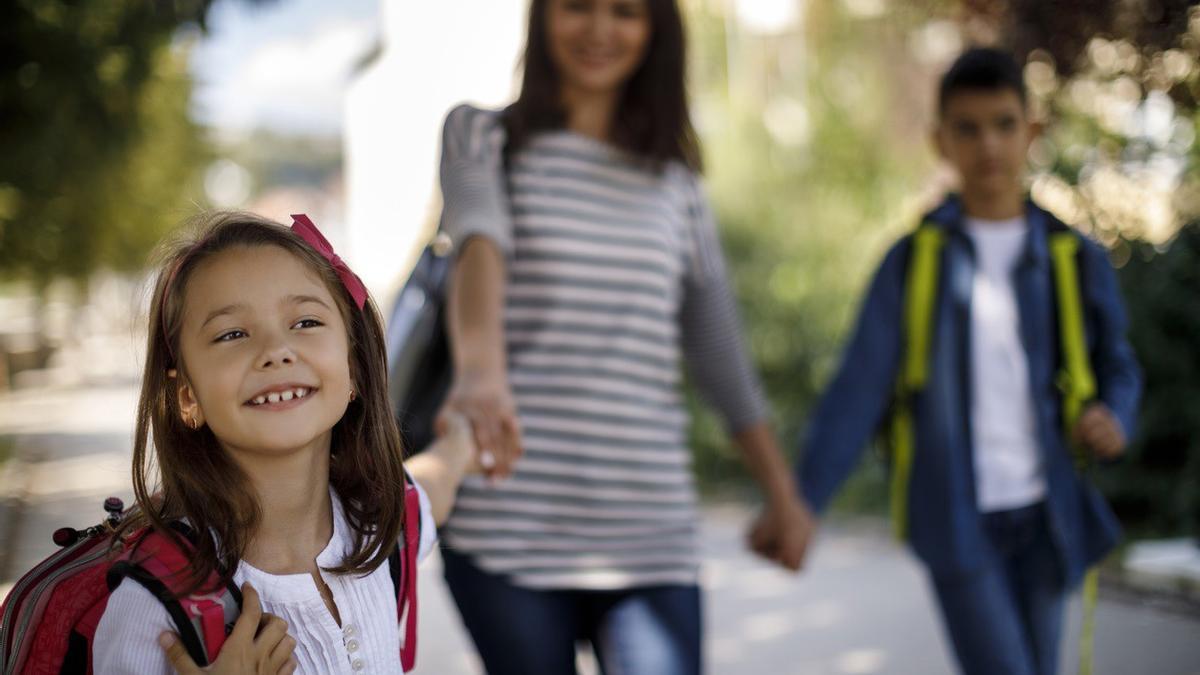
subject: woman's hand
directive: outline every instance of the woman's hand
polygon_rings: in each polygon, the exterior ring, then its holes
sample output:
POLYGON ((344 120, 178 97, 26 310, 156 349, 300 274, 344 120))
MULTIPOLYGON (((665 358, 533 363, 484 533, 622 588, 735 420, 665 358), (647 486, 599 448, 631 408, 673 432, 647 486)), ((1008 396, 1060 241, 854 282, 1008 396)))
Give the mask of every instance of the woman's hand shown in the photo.
POLYGON ((752 525, 747 537, 748 546, 765 559, 770 560, 791 571, 799 571, 803 566, 809 544, 815 529, 815 519, 805 503, 797 498, 766 506, 752 525))
POLYGON ((160 635, 159 642, 173 668, 181 675, 190 675, 202 673, 217 673, 225 675, 291 675, 298 666, 292 654, 296 645, 295 639, 288 635, 286 621, 276 616, 262 612, 258 594, 250 584, 246 582, 243 586, 243 610, 213 664, 205 668, 199 668, 190 657, 175 633, 165 632, 160 635))
POLYGON ((466 371, 458 375, 435 422, 435 429, 439 436, 449 433, 451 428, 450 414, 459 414, 469 422, 478 452, 478 464, 489 478, 498 479, 511 475, 513 465, 523 453, 522 443, 515 402, 505 376, 500 370, 466 371))

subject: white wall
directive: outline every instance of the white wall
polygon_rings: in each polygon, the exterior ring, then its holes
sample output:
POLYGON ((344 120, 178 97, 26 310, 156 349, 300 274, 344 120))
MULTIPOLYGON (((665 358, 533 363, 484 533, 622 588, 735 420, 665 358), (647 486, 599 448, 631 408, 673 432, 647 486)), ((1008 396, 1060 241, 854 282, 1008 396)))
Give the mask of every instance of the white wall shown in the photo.
POLYGON ((434 2, 383 0, 383 50, 379 58, 357 75, 347 90, 344 138, 348 258, 355 261, 355 269, 380 301, 387 303, 424 241, 426 225, 437 218, 436 181, 442 119, 451 106, 465 100, 488 106, 500 106, 512 100, 517 62, 523 45, 526 16, 526 0, 438 0, 434 2))

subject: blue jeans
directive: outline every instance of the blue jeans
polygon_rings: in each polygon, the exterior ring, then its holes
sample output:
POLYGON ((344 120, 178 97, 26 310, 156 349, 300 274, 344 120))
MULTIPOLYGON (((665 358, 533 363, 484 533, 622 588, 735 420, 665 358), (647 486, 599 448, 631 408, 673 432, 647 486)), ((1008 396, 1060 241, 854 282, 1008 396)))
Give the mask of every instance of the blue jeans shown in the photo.
POLYGON ((945 625, 962 671, 968 675, 1052 675, 1056 672, 1063 611, 1067 595, 1059 556, 1050 535, 1045 508, 1040 504, 1013 510, 983 514, 984 527, 993 548, 992 558, 983 570, 967 575, 933 575, 933 581, 945 625))
POLYGON ((701 671, 701 605, 699 588, 695 585, 650 586, 617 591, 539 590, 517 587, 505 577, 481 570, 466 555, 442 548, 444 573, 453 597, 489 675, 574 675, 576 642, 584 639, 592 645, 601 669, 607 675, 699 675, 701 671))

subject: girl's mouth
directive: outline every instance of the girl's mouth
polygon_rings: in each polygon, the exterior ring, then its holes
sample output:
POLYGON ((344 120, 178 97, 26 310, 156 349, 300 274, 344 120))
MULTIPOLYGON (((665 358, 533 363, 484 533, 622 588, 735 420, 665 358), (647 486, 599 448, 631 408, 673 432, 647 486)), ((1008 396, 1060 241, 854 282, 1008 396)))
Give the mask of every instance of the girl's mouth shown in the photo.
POLYGON ((304 403, 306 398, 310 396, 318 390, 316 387, 295 386, 289 388, 281 389, 259 394, 242 404, 255 409, 270 410, 282 410, 292 408, 304 403))

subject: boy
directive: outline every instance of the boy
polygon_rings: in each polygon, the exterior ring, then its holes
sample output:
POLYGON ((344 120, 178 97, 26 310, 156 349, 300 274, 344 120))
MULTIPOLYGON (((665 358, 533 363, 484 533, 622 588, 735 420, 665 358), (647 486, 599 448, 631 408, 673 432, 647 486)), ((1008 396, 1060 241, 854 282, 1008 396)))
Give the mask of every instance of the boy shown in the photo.
MULTIPOLYGON (((1064 225, 1024 196, 1025 163, 1028 147, 1039 129, 1029 118, 1021 68, 1007 53, 975 48, 960 56, 941 80, 934 142, 939 153, 961 176, 961 195, 951 195, 924 220, 940 233, 928 328, 927 374, 921 387, 910 399, 912 457, 897 511, 914 552, 928 568, 946 628, 962 671, 972 674, 1045 674, 1055 673, 1064 602, 1089 567, 1100 561, 1119 539, 1119 526, 1103 499, 1077 468, 1076 447, 1093 459, 1107 460, 1120 456, 1133 429, 1141 384, 1140 372, 1124 334, 1126 321, 1113 272, 1101 247, 1084 239, 1075 258, 1088 353, 1098 395, 1086 402, 1067 439, 1057 379, 1061 367, 1060 318, 1048 232, 1065 232, 1064 225)), ((856 463, 869 437, 889 416, 905 354, 905 287, 915 239, 908 235, 888 252, 871 286, 842 363, 812 418, 798 468, 801 488, 815 509, 822 510, 856 463)))

